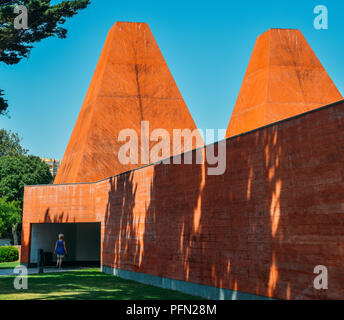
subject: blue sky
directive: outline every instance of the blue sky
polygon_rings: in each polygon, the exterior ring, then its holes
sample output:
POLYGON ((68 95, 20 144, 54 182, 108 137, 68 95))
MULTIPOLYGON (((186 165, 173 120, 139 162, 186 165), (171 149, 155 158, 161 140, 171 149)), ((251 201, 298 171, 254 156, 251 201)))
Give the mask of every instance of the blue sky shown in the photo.
POLYGON ((323 1, 300 0, 296 1, 224 1, 162 0, 156 1, 118 0, 92 0, 91 6, 67 22, 68 38, 63 40, 55 38, 48 39, 36 45, 29 58, 14 66, 0 65, 0 88, 5 91, 10 104, 10 118, 0 117, 0 127, 16 131, 23 139, 22 145, 30 150, 31 154, 62 159, 64 153, 98 60, 108 31, 116 21, 131 21, 148 23, 195 121, 199 128, 219 128, 226 129, 246 70, 256 37, 270 28, 296 28, 301 30, 340 91, 344 95, 344 1, 333 0, 323 1), (318 31, 313 28, 314 8, 318 4, 326 5, 329 11, 329 29, 318 31))

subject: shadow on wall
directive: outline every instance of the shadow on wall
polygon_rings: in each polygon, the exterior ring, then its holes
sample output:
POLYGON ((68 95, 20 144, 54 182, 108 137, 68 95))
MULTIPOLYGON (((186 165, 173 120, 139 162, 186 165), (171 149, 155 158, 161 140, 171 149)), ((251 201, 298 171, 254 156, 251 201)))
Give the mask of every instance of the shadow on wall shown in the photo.
POLYGON ((72 220, 72 217, 71 219, 68 213, 66 213, 63 211, 59 214, 55 214, 52 218, 50 212, 50 208, 47 208, 44 215, 44 222, 42 223, 75 223, 75 216, 72 220))
MULTIPOLYGON (((140 254, 144 249, 139 241, 138 231, 136 228, 134 221, 134 214, 133 210, 135 206, 136 187, 134 187, 133 180, 134 172, 131 172, 109 179, 110 189, 108 197, 109 200, 107 205, 104 222, 105 227, 103 245, 103 261, 110 261, 115 264, 122 260, 122 256, 129 254, 131 254, 127 261, 131 262, 130 268, 137 265, 140 254)), ((123 262, 123 267, 130 267, 124 260, 123 262)))
POLYGON ((110 180, 109 202, 106 208, 103 264, 122 269, 229 289, 258 295, 288 299, 340 298, 344 295, 337 275, 344 275, 340 269, 344 262, 342 207, 343 192, 337 189, 343 182, 343 172, 340 164, 344 151, 337 134, 342 122, 341 118, 334 123, 326 119, 325 110, 307 117, 286 122, 281 126, 277 125, 245 135, 227 141, 227 170, 223 176, 210 176, 206 174, 207 165, 157 165, 122 175, 110 180), (329 291, 318 291, 313 288, 314 275, 313 270, 318 265, 329 266, 329 291), (322 126, 324 134, 320 135, 316 125, 322 126), (328 128, 323 129, 325 122, 329 121, 328 128))
POLYGON ((184 259, 184 240, 189 237, 189 216, 188 212, 193 212, 196 208, 200 193, 199 187, 201 180, 201 166, 181 165, 170 166, 159 165, 124 174, 110 179, 109 203, 106 210, 103 249, 103 264, 113 267, 177 279, 184 279, 184 274, 188 272, 189 267, 184 259), (185 214, 181 214, 184 210, 185 214))

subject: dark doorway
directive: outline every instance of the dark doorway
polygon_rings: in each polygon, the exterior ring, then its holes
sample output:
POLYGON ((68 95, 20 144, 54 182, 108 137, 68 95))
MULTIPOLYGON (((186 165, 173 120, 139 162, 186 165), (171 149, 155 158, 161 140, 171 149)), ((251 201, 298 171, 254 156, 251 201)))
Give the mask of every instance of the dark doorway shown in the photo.
POLYGON ((33 223, 31 227, 30 256, 30 265, 35 265, 38 261, 38 253, 39 249, 43 249, 45 253, 45 265, 56 265, 56 256, 53 254, 55 245, 59 234, 64 234, 68 253, 63 262, 64 266, 89 266, 100 267, 100 242, 101 237, 100 233, 101 225, 100 223, 47 223, 37 224, 33 223))

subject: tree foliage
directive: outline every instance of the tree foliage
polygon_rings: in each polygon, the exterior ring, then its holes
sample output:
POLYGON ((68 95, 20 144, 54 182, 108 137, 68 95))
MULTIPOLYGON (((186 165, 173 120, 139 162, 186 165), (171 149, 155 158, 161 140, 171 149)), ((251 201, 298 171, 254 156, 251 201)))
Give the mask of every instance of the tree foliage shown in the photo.
POLYGON ((23 148, 20 144, 21 140, 18 134, 10 131, 6 131, 5 129, 0 129, 0 157, 7 156, 16 156, 25 155, 27 152, 27 150, 23 148))
POLYGON ((0 115, 2 115, 6 114, 6 113, 8 106, 8 102, 9 101, 5 100, 3 90, 0 89, 0 115))
POLYGON ((91 1, 85 0, 63 1, 53 6, 50 0, 10 0, 1 2, 0 11, 0 61, 10 64, 17 64, 23 58, 27 57, 33 47, 33 44, 49 37, 56 36, 60 38, 66 38, 67 30, 61 26, 66 22, 66 18, 70 18, 77 14, 79 10, 86 8, 91 1), (14 21, 17 15, 14 12, 14 7, 18 5, 24 5, 28 11, 28 29, 22 29, 18 30, 14 28, 14 21))
POLYGON ((19 201, 22 206, 23 202, 24 188, 25 185, 31 185, 48 184, 52 182, 53 178, 49 170, 49 166, 38 157, 34 156, 26 156, 23 155, 15 157, 11 156, 0 157, 0 197, 4 197, 9 201, 19 201))
POLYGON ((2 224, 2 232, 6 232, 8 234, 12 231, 13 240, 16 245, 19 241, 17 230, 21 220, 21 214, 23 205, 24 189, 24 185, 29 185, 48 184, 52 182, 53 178, 49 170, 49 166, 38 157, 32 156, 18 155, 20 156, 8 156, 0 157, 0 198, 3 198, 2 202, 4 210, 3 221, 0 225, 2 224), (15 208, 19 208, 19 216, 15 209, 15 208), (7 206, 6 207, 6 203, 11 205, 7 206))
MULTIPOLYGON (((83 0, 63 1, 57 4, 52 5, 50 0, 0 0, 0 61, 10 65, 17 64, 24 58, 28 57, 35 43, 39 42, 44 39, 55 36, 62 39, 67 37, 67 30, 61 26, 70 18, 77 14, 79 10, 86 8, 90 4, 90 0, 83 0), (15 29, 14 22, 18 14, 14 13, 14 8, 19 5, 26 6, 28 13, 28 29, 15 29)), ((4 99, 2 90, 0 90, 0 115, 5 114, 8 107, 8 102, 4 99)))
POLYGON ((18 201, 13 201, 9 202, 6 198, 0 198, 0 237, 1 237, 6 233, 10 233, 8 232, 12 231, 13 226, 17 226, 21 221, 21 211, 20 202, 18 201))

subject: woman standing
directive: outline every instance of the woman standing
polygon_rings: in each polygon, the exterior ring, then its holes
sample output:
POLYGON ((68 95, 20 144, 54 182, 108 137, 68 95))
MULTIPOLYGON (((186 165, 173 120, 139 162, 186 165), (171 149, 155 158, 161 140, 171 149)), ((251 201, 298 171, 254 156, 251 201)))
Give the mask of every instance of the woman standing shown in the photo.
POLYGON ((67 255, 67 251, 66 246, 64 239, 64 235, 63 234, 59 234, 58 239, 55 246, 54 254, 58 255, 57 256, 57 263, 56 267, 59 267, 60 270, 62 266, 62 261, 65 255, 67 255))

